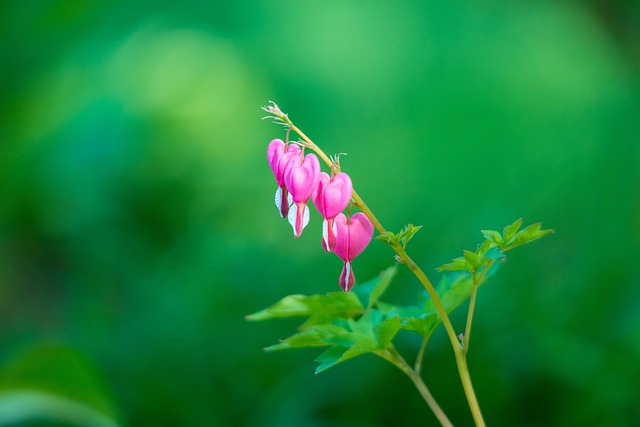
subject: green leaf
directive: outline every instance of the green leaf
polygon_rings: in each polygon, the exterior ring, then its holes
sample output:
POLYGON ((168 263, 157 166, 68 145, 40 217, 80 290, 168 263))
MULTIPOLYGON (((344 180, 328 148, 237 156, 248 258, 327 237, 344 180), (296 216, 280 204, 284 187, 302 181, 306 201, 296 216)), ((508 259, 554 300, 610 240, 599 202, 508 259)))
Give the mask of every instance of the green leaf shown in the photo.
POLYGON ((401 327, 400 317, 398 315, 386 319, 378 325, 374 327, 374 333, 377 339, 379 349, 386 349, 389 345, 401 327))
MULTIPOLYGON (((391 322, 392 316, 397 316, 399 322, 400 328, 406 330, 418 333, 428 339, 441 322, 441 319, 432 300, 428 296, 427 292, 422 292, 424 303, 420 306, 401 306, 385 303, 379 303, 380 310, 391 322)), ((467 273, 452 273, 444 276, 437 285, 436 290, 446 312, 450 313, 470 296, 473 284, 471 275, 467 273)), ((496 270, 492 269, 487 275, 493 274, 496 270)))
POLYGON ((485 262, 483 259, 490 250, 496 248, 495 244, 487 240, 484 240, 478 247, 476 251, 477 256, 480 258, 481 262, 485 262))
POLYGON ((358 297, 363 305, 369 308, 376 304, 381 296, 382 296, 395 276, 398 270, 397 266, 392 266, 383 271, 379 276, 362 284, 358 284, 354 287, 353 291, 358 297))
POLYGON ((473 267, 468 261, 465 257, 459 257, 452 260, 452 262, 445 264, 435 269, 439 272, 446 271, 466 271, 471 272, 473 269, 473 267))
POLYGON ((315 360, 320 363, 315 372, 316 374, 345 361, 364 354, 378 351, 378 347, 375 341, 370 338, 362 337, 349 345, 336 345, 326 350, 317 358, 315 360))
POLYGON ((522 224, 522 220, 521 218, 517 220, 512 224, 507 226, 506 226, 503 231, 503 245, 507 246, 509 245, 522 224))
POLYGON ((404 249, 413 236, 423 227, 421 226, 415 226, 412 224, 407 224, 399 233, 395 234, 389 231, 387 231, 380 235, 375 238, 378 240, 380 240, 388 244, 393 247, 403 248, 404 249))
POLYGON ((246 319, 252 321, 260 321, 269 319, 290 317, 309 316, 313 318, 307 325, 322 323, 324 321, 339 317, 351 317, 363 312, 364 308, 355 294, 348 292, 332 292, 325 294, 319 294, 308 296, 296 294, 287 296, 271 306, 265 309, 247 316, 246 319))
POLYGON ((366 340, 360 340, 350 346, 336 345, 326 350, 319 356, 315 360, 320 363, 315 372, 317 374, 352 358, 365 354, 377 351, 378 349, 374 341, 364 339, 366 340))
POLYGON ((375 237, 376 240, 379 240, 393 247, 399 247, 401 246, 398 238, 393 232, 387 231, 386 232, 375 237))
POLYGON ((334 345, 319 356, 316 360, 320 362, 320 365, 316 371, 318 373, 338 364, 357 356, 364 354, 378 351, 386 347, 399 329, 399 319, 385 319, 385 317, 380 311, 373 309, 368 309, 361 318, 357 320, 349 319, 343 322, 344 328, 344 332, 325 338, 325 341, 334 345))
POLYGON ((0 373, 0 425, 12 425, 18 421, 44 420, 58 424, 80 425, 102 427, 117 427, 120 423, 118 412, 107 390, 104 377, 88 359, 71 348, 59 345, 43 345, 29 350, 7 366, 0 373))
POLYGON ((477 269, 481 264, 481 259, 478 255, 477 253, 471 251, 465 250, 463 252, 465 260, 473 267, 473 270, 477 269))
POLYGON ((498 231, 492 230, 481 230, 482 233, 485 239, 490 242, 498 246, 501 246, 503 242, 502 237, 502 236, 498 231))
POLYGON ((265 348, 266 351, 272 351, 296 348, 326 346, 331 345, 330 341, 335 341, 335 337, 343 335, 347 332, 344 328, 334 324, 322 324, 320 325, 314 325, 302 330, 302 331, 283 340, 279 343, 265 348))
MULTIPOLYGON (((472 277, 468 274, 460 274, 456 275, 448 275, 443 277, 437 285, 436 290, 444 307, 446 312, 449 313, 470 296, 472 288, 472 277)), ((433 301, 430 298, 425 305, 425 312, 437 314, 433 301)))
POLYGON ((408 243, 411 239, 423 226, 415 226, 412 224, 408 224, 398 235, 399 240, 402 242, 402 247, 405 248, 408 243))
POLYGON ((314 360, 320 364, 317 368, 315 372, 317 374, 337 364, 344 354, 349 348, 348 346, 338 346, 336 345, 326 350, 314 360))
POLYGON ((535 223, 520 231, 515 235, 512 242, 507 249, 512 249, 540 238, 545 235, 554 232, 550 229, 545 230, 541 230, 541 223, 535 223))

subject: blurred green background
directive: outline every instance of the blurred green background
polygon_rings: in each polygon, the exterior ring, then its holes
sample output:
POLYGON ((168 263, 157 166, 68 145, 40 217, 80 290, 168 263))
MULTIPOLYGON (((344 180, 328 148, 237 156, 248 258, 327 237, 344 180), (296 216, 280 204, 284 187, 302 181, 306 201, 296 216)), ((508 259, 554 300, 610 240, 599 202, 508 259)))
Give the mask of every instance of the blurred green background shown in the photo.
MULTIPOLYGON (((437 281, 434 268, 481 241, 480 229, 498 229, 522 216, 526 224, 539 221, 557 232, 512 253, 499 274, 480 293, 469 368, 488 424, 498 426, 640 426, 640 277, 640 3, 633 1, 289 1, 57 1, 0 2, 0 388, 0 425, 32 425, 33 403, 6 404, 10 390, 44 390, 81 402, 126 426, 390 426, 436 425, 436 421, 408 379, 381 359, 366 355, 314 377, 313 349, 267 354, 260 349, 290 335, 296 322, 248 323, 243 318, 290 293, 335 292, 342 261, 320 250, 320 218, 315 210, 302 238, 294 241, 289 224, 279 219, 272 199, 276 186, 264 154, 270 139, 284 136, 283 128, 262 120, 261 106, 273 99, 327 153, 348 152, 341 162, 360 193, 388 230, 398 230, 408 222, 425 225, 410 246, 413 257, 437 281)), ((425 380, 456 426, 472 424, 448 342, 440 329, 430 344, 425 363, 425 380)), ((376 241, 353 264, 358 280, 367 280, 394 262, 391 250, 376 241)), ((403 270, 388 297, 407 304, 420 289, 419 282, 403 270)), ((410 352, 418 345, 410 336, 399 336, 401 347, 410 352)), ((464 308, 452 318, 462 330, 464 308)))

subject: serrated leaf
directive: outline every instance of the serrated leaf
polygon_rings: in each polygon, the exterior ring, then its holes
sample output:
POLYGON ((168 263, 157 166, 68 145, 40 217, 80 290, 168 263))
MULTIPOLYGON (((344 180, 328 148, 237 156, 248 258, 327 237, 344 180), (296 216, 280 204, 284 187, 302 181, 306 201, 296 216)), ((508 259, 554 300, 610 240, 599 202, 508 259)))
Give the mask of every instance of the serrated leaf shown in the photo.
MULTIPOLYGON (((441 319, 431 299, 427 299, 422 307, 411 306, 407 307, 400 307, 389 304, 381 306, 381 310, 389 317, 398 314, 401 329, 416 332, 428 339, 441 322, 441 319)), ((473 284, 471 275, 466 273, 458 273, 444 276, 438 284, 436 288, 446 313, 450 313, 469 297, 473 284)), ((491 275, 496 270, 492 269, 487 275, 491 275)))
POLYGON ((358 320, 349 319, 341 323, 345 329, 344 333, 334 335, 325 339, 325 341, 335 345, 327 350, 316 359, 321 364, 316 371, 317 373, 357 356, 372 352, 377 352, 382 348, 380 342, 392 339, 397 332, 394 328, 398 320, 386 320, 384 315, 378 310, 370 309, 358 320))
POLYGON ((473 270, 473 266, 463 257, 459 257, 452 260, 452 262, 445 264, 435 269, 439 272, 446 271, 467 271, 471 272, 473 270))
POLYGON ((409 224, 399 233, 398 234, 398 238, 402 243, 402 247, 405 248, 408 243, 415 234, 416 233, 423 227, 421 226, 414 226, 413 224, 409 224))
MULTIPOLYGON (((247 316, 246 319, 252 321, 260 321, 269 319, 290 317, 311 316, 315 315, 325 320, 338 317, 351 317, 363 312, 364 308, 355 294, 344 292, 332 292, 325 294, 319 294, 308 296, 296 294, 285 297, 271 306, 265 309, 247 316)), ((319 323, 316 321, 309 324, 319 323)))
POLYGON ((439 323, 439 317, 435 312, 430 312, 414 318, 406 319, 405 323, 401 324, 401 328, 406 330, 411 331, 418 333, 424 337, 424 338, 429 339, 432 333, 436 328, 439 323))
POLYGON ((474 269, 480 266, 481 262, 481 260, 477 253, 468 250, 464 250, 463 253, 465 259, 473 268, 474 269))
POLYGON ((484 240, 478 247, 477 251, 476 252, 482 263, 484 258, 486 253, 493 248, 496 248, 495 244, 487 240, 484 240))
POLYGON ((340 359, 348 349, 349 347, 336 345, 329 348, 319 355, 315 360, 315 361, 320 363, 315 372, 317 374, 333 366, 338 363, 340 359))
POLYGON ((316 360, 321 365, 316 369, 316 373, 321 372, 331 367, 355 357, 368 353, 378 351, 377 343, 371 338, 360 334, 349 334, 343 337, 343 341, 348 343, 349 344, 338 344, 324 351, 316 360), (350 337, 354 341, 350 343, 349 342, 350 337))
POLYGON ((503 243, 506 247, 507 246, 509 245, 522 224, 522 219, 520 218, 510 225, 506 226, 503 230, 503 243))
POLYGON ((320 364, 315 372, 319 373, 329 368, 353 358, 364 354, 378 351, 378 347, 374 341, 370 339, 364 339, 358 341, 349 347, 347 346, 339 345, 329 348, 316 359, 320 364))
POLYGON ((380 297, 384 294, 398 270, 396 266, 394 266, 389 268, 384 272, 377 285, 373 289, 370 294, 368 304, 367 302, 367 307, 370 307, 377 303, 380 297))
POLYGON ((384 302, 378 302, 378 309, 388 318, 398 316, 402 319, 406 319, 419 316, 423 314, 424 310, 421 306, 401 306, 384 302))
POLYGON ((396 315, 396 316, 386 319, 374 328, 374 333, 378 343, 378 347, 381 349, 386 349, 389 345, 399 330, 401 326, 400 317, 396 315))
POLYGON ((540 230, 541 226, 541 223, 535 223, 518 232, 514 237, 512 243, 508 247, 508 249, 512 249, 537 239, 545 235, 554 232, 550 229, 544 230, 540 230))
MULTIPOLYGON (((378 306, 380 310, 390 322, 396 315, 400 328, 406 330, 418 333, 428 339, 441 321, 433 303, 426 292, 422 292, 419 298, 424 301, 421 306, 401 306, 380 302, 378 306)), ((471 275, 466 273, 456 273, 447 275, 443 277, 436 288, 445 309, 448 314, 464 301, 471 293, 472 282, 471 275)))
POLYGON ((493 246, 495 247, 492 247, 483 255, 486 260, 500 259, 505 257, 505 256, 499 247, 493 246))
POLYGON ((265 348, 266 351, 272 351, 296 348, 324 346, 333 345, 329 342, 336 337, 345 334, 347 331, 343 328, 337 325, 331 324, 325 324, 321 325, 315 325, 308 328, 283 340, 279 343, 265 348))
POLYGON ((399 247, 400 243, 398 237, 393 233, 389 231, 387 231, 375 237, 376 240, 379 240, 390 245, 395 247, 399 247))
MULTIPOLYGON (((472 277, 468 274, 459 274, 457 275, 449 275, 442 278, 435 289, 437 291, 443 306, 448 314, 449 313, 464 301, 470 295, 472 287, 472 277)), ((425 305, 425 312, 438 314, 432 301, 430 298, 425 305)))
POLYGON ((481 230, 482 233, 485 239, 490 242, 496 245, 501 246, 503 242, 502 237, 502 236, 498 231, 492 230, 481 230))

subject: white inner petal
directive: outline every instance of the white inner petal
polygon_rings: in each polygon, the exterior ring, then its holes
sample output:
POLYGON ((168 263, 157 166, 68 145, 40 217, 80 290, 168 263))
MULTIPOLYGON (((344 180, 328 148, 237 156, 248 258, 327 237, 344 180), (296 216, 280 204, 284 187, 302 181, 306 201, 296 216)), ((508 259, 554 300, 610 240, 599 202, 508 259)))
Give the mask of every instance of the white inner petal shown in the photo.
MULTIPOLYGON (((298 208, 297 204, 293 203, 290 207, 289 212, 287 218, 288 221, 291 225, 295 236, 296 220, 298 208)), ((310 219, 309 212, 310 208, 306 205, 303 216, 303 221, 302 230, 308 225, 310 219)))
POLYGON ((351 273, 351 262, 349 261, 348 260, 345 264, 345 286, 346 286, 349 291, 350 289, 350 282, 349 284, 351 273))
MULTIPOLYGON (((278 187, 275 194, 275 204, 282 219, 282 193, 283 191, 281 187, 278 187)), ((288 206, 291 207, 293 203, 293 201, 292 197, 290 193, 287 193, 287 198, 288 206)))
POLYGON ((282 213, 281 199, 282 201, 282 188, 280 187, 278 187, 275 193, 275 205, 276 205, 281 216, 282 216, 281 211, 282 213))
MULTIPOLYGON (((326 219, 323 221, 322 230, 322 237, 325 244, 325 246, 328 250, 329 246, 328 235, 328 223, 326 219)), ((335 222, 333 228, 335 229, 335 222)))
POLYGON ((292 204, 289 210, 287 219, 291 226, 292 226, 294 234, 295 236, 295 227, 297 212, 297 204, 292 204))

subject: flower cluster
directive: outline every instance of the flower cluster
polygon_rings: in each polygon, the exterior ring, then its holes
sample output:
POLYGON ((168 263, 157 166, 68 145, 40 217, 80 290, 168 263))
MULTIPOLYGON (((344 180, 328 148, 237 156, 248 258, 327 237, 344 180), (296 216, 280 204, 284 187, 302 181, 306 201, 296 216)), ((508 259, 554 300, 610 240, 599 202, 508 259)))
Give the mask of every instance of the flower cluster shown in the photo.
POLYGON ((321 246, 327 252, 333 252, 343 260, 343 268, 339 281, 341 288, 346 292, 352 289, 355 279, 352 268, 352 260, 362 252, 372 239, 374 228, 368 217, 360 212, 348 217, 341 212, 350 204, 353 190, 351 179, 346 173, 332 170, 330 175, 320 171, 320 162, 314 153, 304 155, 304 149, 294 143, 286 143, 279 139, 273 139, 267 147, 267 157, 278 186, 275 196, 275 203, 282 218, 286 218, 293 228, 294 238, 300 237, 303 230, 309 222, 309 212, 307 205, 310 198, 323 218, 321 246))

